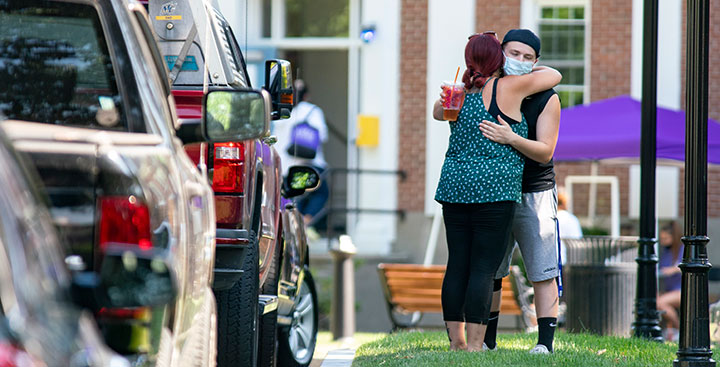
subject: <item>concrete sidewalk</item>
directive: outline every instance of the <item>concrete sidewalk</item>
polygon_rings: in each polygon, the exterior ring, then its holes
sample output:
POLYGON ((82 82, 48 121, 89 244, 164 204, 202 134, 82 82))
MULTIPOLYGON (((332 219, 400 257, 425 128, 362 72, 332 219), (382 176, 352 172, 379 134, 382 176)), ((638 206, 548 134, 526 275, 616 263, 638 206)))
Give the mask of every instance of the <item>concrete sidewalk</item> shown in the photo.
POLYGON ((382 333, 356 333, 353 338, 337 340, 332 340, 332 335, 327 330, 319 332, 313 359, 309 367, 330 367, 351 366, 357 349, 363 344, 377 340, 388 334, 382 333))
POLYGON ((362 343, 354 339, 334 341, 330 341, 328 333, 322 333, 326 335, 320 335, 310 367, 332 367, 351 366, 356 350, 362 343))
POLYGON ((356 349, 352 348, 353 349, 338 349, 328 352, 323 361, 320 367, 348 367, 352 366, 353 361, 355 354, 356 349))

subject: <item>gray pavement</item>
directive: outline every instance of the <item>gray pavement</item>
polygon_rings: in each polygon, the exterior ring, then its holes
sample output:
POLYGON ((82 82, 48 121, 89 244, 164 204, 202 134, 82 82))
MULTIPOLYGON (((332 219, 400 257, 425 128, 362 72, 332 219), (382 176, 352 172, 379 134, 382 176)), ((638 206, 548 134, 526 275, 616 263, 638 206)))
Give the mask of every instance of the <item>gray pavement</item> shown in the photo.
POLYGON ((355 354, 356 349, 352 348, 348 349, 338 349, 330 351, 325 357, 320 367, 351 367, 355 354))

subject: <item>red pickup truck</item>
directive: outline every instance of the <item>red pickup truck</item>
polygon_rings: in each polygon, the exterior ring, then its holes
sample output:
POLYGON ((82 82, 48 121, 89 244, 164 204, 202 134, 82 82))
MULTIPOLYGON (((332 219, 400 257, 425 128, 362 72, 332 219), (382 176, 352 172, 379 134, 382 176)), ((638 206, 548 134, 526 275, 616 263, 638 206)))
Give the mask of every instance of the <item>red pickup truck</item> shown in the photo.
MULTIPOLYGON (((261 139, 220 143, 186 145, 186 151, 201 170, 206 169, 212 179, 217 221, 216 251, 213 288, 217 299, 218 315, 218 366, 274 366, 276 357, 284 365, 309 365, 314 349, 317 330, 317 299, 312 277, 307 269, 308 255, 302 219, 291 204, 281 202, 282 192, 288 197, 302 193, 313 184, 282 191, 282 172, 280 158, 274 148, 275 138, 267 135, 261 139), (303 299, 309 306, 298 311, 298 307, 303 299), (278 344, 277 335, 282 337, 278 344)), ((175 0, 170 2, 149 0, 149 15, 159 39, 159 47, 168 67, 178 114, 189 126, 202 117, 202 102, 207 90, 252 88, 243 56, 232 30, 219 11, 196 0, 175 0)), ((289 62, 282 60, 268 60, 265 66, 265 89, 271 94, 273 119, 289 118, 293 100, 292 79, 289 62)), ((316 186, 317 176, 297 168, 298 177, 313 177, 316 186)))

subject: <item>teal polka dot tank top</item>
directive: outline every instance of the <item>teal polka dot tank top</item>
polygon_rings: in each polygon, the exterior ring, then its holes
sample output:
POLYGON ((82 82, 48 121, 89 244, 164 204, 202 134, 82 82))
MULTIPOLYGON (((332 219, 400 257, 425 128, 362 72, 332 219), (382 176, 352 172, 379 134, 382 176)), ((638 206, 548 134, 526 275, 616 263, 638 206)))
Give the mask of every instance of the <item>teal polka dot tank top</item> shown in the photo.
MULTIPOLYGON (((483 119, 498 123, 497 119, 489 114, 483 102, 482 92, 466 94, 463 106, 456 122, 449 122, 451 131, 449 143, 435 196, 435 201, 455 203, 482 203, 504 201, 521 201, 521 186, 524 163, 524 156, 511 146, 497 143, 485 138, 479 128, 479 124, 483 119)), ((521 122, 510 124, 513 132, 527 139, 528 128, 524 115, 521 122)))

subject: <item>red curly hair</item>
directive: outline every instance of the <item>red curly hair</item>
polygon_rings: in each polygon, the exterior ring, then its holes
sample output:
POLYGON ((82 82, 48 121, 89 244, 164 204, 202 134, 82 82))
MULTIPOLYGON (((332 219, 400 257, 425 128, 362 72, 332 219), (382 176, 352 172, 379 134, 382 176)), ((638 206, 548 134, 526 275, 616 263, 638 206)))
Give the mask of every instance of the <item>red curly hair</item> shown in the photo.
POLYGON ((465 55, 466 69, 463 75, 462 81, 464 82, 466 89, 470 89, 474 86, 480 88, 484 85, 488 78, 492 76, 494 72, 503 67, 505 60, 501 44, 495 36, 486 34, 479 34, 471 37, 468 42, 465 49, 465 55))

